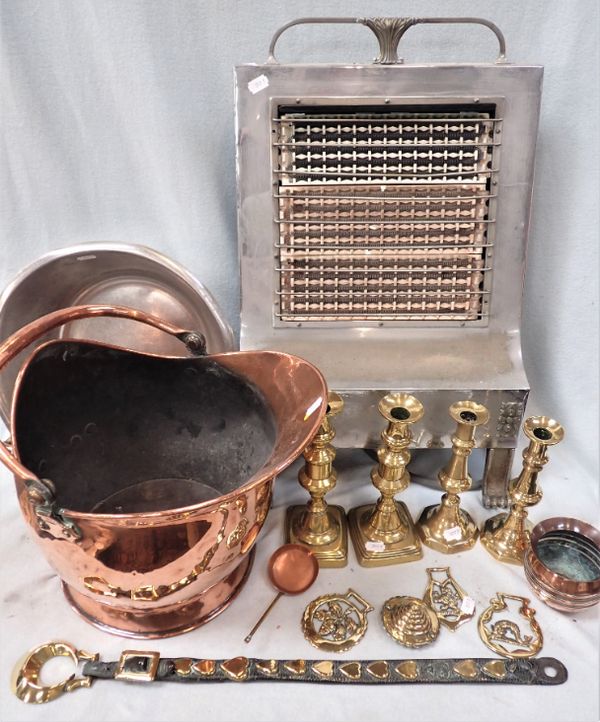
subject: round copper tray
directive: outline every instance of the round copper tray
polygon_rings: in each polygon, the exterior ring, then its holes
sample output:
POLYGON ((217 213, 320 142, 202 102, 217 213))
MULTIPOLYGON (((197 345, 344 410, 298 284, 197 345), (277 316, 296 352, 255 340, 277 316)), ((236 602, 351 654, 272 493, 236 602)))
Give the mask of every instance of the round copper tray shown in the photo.
POLYGON ((524 563, 525 576, 536 595, 550 606, 561 611, 573 612, 596 605, 600 599, 600 531, 591 525, 573 518, 554 517, 537 524, 532 531, 530 545, 526 553, 524 563))
MULTIPOLYGON (((64 248, 46 254, 24 269, 12 280, 0 296, 0 342, 28 323, 54 310, 85 304, 105 304, 131 307, 159 317, 179 327, 202 332, 206 338, 207 352, 211 354, 234 350, 233 333, 209 291, 182 266, 158 252, 144 246, 104 242, 92 242, 64 248)), ((55 337, 83 339, 108 343, 138 351, 169 355, 182 355, 181 344, 159 330, 125 319, 85 319, 70 323, 38 340, 35 346, 55 337)), ((33 348, 28 348, 5 368, 0 376, 0 414, 6 423, 10 415, 12 393, 18 370, 33 348)))

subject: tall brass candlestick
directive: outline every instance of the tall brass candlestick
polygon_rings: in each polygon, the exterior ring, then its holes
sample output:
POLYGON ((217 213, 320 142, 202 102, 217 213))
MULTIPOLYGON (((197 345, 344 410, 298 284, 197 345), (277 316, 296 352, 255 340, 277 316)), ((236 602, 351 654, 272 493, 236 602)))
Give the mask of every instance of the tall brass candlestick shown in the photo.
POLYGON ((530 440, 529 446, 523 451, 523 467, 520 475, 509 484, 510 511, 499 514, 486 521, 481 532, 481 541, 485 548, 499 561, 522 565, 533 525, 527 518, 527 508, 538 503, 542 497, 542 492, 538 485, 538 475, 547 461, 547 448, 560 442, 564 436, 564 429, 558 422, 547 416, 529 417, 524 424, 524 432, 530 440))
POLYGON ((484 406, 472 401, 465 400, 452 404, 449 409, 450 416, 457 422, 455 434, 452 438, 452 456, 447 465, 439 472, 438 477, 444 492, 440 505, 425 507, 417 523, 417 531, 424 544, 443 553, 454 553, 472 548, 478 536, 478 528, 468 513, 460 508, 460 499, 458 495, 471 487, 472 480, 468 472, 468 459, 475 444, 474 439, 476 428, 487 423, 489 419, 489 412, 484 406))
POLYGON ((297 505, 289 507, 286 514, 286 542, 299 543, 309 546, 321 567, 342 567, 347 564, 348 536, 346 519, 344 509, 339 506, 329 506, 323 497, 336 486, 337 474, 332 465, 336 455, 334 447, 330 443, 336 435, 330 419, 342 411, 344 404, 342 399, 336 392, 330 392, 328 398, 328 406, 326 415, 316 435, 304 452, 305 463, 298 475, 299 482, 307 491, 311 497, 307 505, 297 505))
POLYGON ((406 466, 410 460, 410 454, 407 449, 412 440, 410 426, 422 418, 424 412, 422 404, 413 396, 403 393, 387 394, 379 403, 379 411, 388 422, 387 428, 381 434, 383 444, 378 451, 378 464, 371 472, 371 480, 381 495, 376 504, 366 505, 352 509, 349 514, 350 533, 359 563, 363 566, 373 567, 412 561, 422 557, 422 549, 406 504, 395 501, 394 496, 408 486, 410 479, 406 466))

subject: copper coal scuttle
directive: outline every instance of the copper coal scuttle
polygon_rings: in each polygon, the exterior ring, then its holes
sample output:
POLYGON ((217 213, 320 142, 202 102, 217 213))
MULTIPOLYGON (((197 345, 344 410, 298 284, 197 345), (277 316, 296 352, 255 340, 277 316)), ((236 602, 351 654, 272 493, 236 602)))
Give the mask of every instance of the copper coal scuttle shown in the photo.
POLYGON ((268 513, 274 477, 298 456, 319 427, 326 407, 326 385, 319 371, 307 361, 282 352, 237 352, 206 355, 202 334, 182 330, 149 314, 122 307, 97 305, 73 307, 53 312, 23 327, 0 346, 0 370, 23 349, 56 327, 82 318, 104 316, 134 319, 178 338, 192 355, 179 357, 137 352, 107 344, 81 340, 55 339, 38 346, 21 368, 14 390, 11 421, 12 447, 0 445, 0 459, 14 472, 21 509, 45 555, 62 580, 65 593, 72 606, 96 626, 127 636, 159 637, 187 631, 213 618, 233 600, 249 574, 254 543, 268 513))

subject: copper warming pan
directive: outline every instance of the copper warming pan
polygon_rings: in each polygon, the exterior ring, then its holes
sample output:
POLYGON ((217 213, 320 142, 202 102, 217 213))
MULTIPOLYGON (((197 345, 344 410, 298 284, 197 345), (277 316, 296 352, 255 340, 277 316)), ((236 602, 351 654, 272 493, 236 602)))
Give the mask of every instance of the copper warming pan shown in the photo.
POLYGON ((295 356, 269 351, 230 352, 205 356, 202 334, 185 331, 146 313, 119 306, 78 306, 55 311, 23 327, 0 346, 0 370, 34 340, 59 325, 80 319, 103 316, 134 319, 180 339, 194 356, 178 357, 133 351, 102 343, 70 339, 52 340, 36 348, 21 369, 14 390, 11 419, 12 445, 0 444, 0 460, 14 473, 21 510, 48 560, 60 577, 68 600, 88 621, 106 630, 130 637, 159 637, 185 632, 210 620, 231 602, 249 574, 254 543, 268 513, 274 478, 299 455, 317 429, 325 411, 327 393, 323 377, 313 365, 295 356))

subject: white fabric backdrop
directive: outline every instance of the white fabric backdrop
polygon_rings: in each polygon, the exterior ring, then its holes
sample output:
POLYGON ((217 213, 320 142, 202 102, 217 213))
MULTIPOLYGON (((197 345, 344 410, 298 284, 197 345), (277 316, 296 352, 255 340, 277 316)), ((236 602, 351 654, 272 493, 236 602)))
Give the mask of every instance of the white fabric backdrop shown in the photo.
MULTIPOLYGON (((568 512, 597 524, 598 388, 598 3, 594 0, 553 1, 423 0, 365 2, 361 0, 219 2, 104 0, 4 0, 0 5, 2 109, 0 267, 0 289, 25 265, 49 250, 90 240, 119 240, 152 246, 184 264, 212 290, 236 332, 239 324, 239 292, 236 236, 232 66, 238 63, 264 61, 273 30, 294 17, 314 15, 480 15, 496 22, 506 34, 509 60, 546 66, 523 321, 525 363, 534 392, 533 407, 555 415, 566 426, 567 438, 557 451, 551 502, 538 518, 568 512)), ((8 475, 1 469, 3 588, 1 695, 6 693, 6 673, 20 649, 42 641, 28 622, 27 609, 61 610, 41 628, 49 635, 63 634, 69 614, 43 560, 26 565, 40 584, 38 604, 27 602, 29 580, 14 556, 36 559, 18 514, 8 475)), ((363 27, 309 27, 292 30, 281 42, 281 59, 325 61, 368 60, 375 54, 371 34, 363 27)), ((408 61, 493 60, 496 42, 486 29, 422 27, 408 31, 402 53, 408 61)), ((242 621, 236 616, 244 611, 241 601, 218 623, 186 637, 185 648, 171 641, 169 651, 190 649, 191 640, 227 629, 226 617, 243 627, 258 609, 253 603, 242 621)), ((596 668, 591 667, 589 685, 578 685, 579 719, 598 719, 596 668)), ((519 718, 515 708, 503 709, 504 693, 468 695, 464 691, 448 693, 452 699, 494 701, 493 711, 480 705, 481 715, 519 718)), ((596 617, 588 615, 585 622, 592 638, 574 637, 565 626, 565 646, 597 657, 596 617)), ((92 648, 117 650, 119 644, 77 622, 69 622, 92 648)), ((275 710, 283 718, 297 718, 308 710, 293 706, 314 695, 310 687, 290 695, 290 706, 275 710)), ((529 719, 558 719, 543 702, 557 699, 556 692, 535 697, 535 707, 526 710, 529 719)), ((269 717, 254 692, 255 706, 243 711, 248 719, 269 717)), ((89 703, 85 713, 91 720, 118 717, 89 703)), ((46 719, 66 718, 67 705, 43 710, 46 719)), ((144 706, 146 719, 160 719, 166 708, 144 706)), ((409 707, 413 718, 435 716, 429 708, 409 707)), ((25 718, 24 708, 9 701, 11 719, 25 718)), ((261 558, 278 543, 274 532, 264 541, 261 558)), ((122 718, 137 719, 141 708, 121 708, 122 718)), ((456 719, 468 714, 457 707, 438 711, 456 719)), ((354 719, 360 709, 346 706, 339 718, 354 719)), ((265 596, 257 571, 251 585, 265 596)), ((382 717, 396 715, 395 708, 383 706, 382 717)), ((439 653, 458 654, 456 647, 439 653)), ((26 711, 31 719, 42 711, 26 711)))

